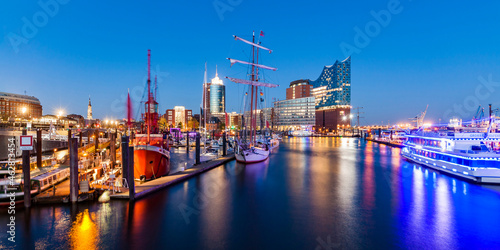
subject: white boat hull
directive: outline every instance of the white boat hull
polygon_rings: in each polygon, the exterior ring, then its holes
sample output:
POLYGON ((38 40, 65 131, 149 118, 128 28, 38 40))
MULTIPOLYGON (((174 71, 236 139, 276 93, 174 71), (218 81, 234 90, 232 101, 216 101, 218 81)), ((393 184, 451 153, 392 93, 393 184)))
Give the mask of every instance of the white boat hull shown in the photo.
POLYGON ((239 151, 235 153, 236 160, 239 162, 246 163, 253 163, 260 162, 266 160, 269 156, 269 150, 267 150, 259 148, 251 148, 253 149, 241 150, 243 149, 237 150, 239 151))
POLYGON ((452 164, 444 161, 436 160, 431 158, 425 157, 419 155, 402 152, 402 156, 408 160, 445 173, 474 181, 480 183, 491 183, 500 184, 500 169, 489 168, 479 169, 481 168, 470 169, 469 167, 456 164, 452 164))

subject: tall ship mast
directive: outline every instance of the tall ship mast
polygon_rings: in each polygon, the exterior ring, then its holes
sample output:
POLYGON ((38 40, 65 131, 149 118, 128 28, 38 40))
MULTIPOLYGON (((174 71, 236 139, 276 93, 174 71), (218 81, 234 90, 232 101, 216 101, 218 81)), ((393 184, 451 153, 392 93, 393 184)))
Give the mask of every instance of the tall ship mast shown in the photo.
POLYGON ((249 85, 250 98, 249 117, 250 121, 249 138, 248 140, 242 139, 238 139, 235 154, 237 161, 245 163, 251 163, 263 161, 267 159, 269 155, 269 145, 265 143, 261 143, 257 141, 257 110, 259 87, 268 87, 273 88, 279 86, 276 84, 266 83, 260 81, 259 73, 259 69, 266 69, 275 71, 278 69, 260 64, 259 63, 259 50, 265 50, 270 53, 273 51, 255 42, 255 32, 252 35, 252 41, 249 41, 234 35, 234 39, 245 43, 251 45, 252 49, 252 58, 250 62, 243 61, 230 58, 226 58, 230 61, 231 66, 237 63, 249 65, 251 66, 251 76, 249 80, 226 77, 228 79, 236 83, 249 85))
POLYGON ((142 181, 144 181, 157 178, 168 174, 170 170, 170 155, 168 141, 165 135, 160 133, 158 125, 158 103, 156 100, 156 90, 157 86, 155 86, 154 95, 151 88, 150 67, 151 50, 148 50, 148 72, 147 89, 148 93, 147 100, 145 103, 145 111, 142 117, 145 124, 144 128, 141 133, 136 135, 133 141, 134 147, 134 176, 142 181))

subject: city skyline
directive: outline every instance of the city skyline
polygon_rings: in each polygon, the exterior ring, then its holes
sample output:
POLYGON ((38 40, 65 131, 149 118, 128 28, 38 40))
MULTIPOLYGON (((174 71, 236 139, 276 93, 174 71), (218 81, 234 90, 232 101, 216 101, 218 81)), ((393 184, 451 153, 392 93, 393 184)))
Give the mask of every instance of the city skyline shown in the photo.
MULTIPOLYGON (((265 96, 268 104, 274 98, 285 100, 285 90, 291 81, 302 79, 316 80, 323 67, 352 55, 352 107, 364 106, 361 125, 406 122, 430 105, 427 115, 430 122, 446 121, 449 116, 460 116, 464 119, 471 119, 479 104, 484 107, 490 103, 498 107, 500 103, 493 98, 500 81, 500 77, 495 74, 500 68, 496 59, 500 53, 497 44, 500 38, 495 32, 499 27, 498 17, 494 11, 499 4, 491 2, 489 7, 458 3, 451 7, 445 4, 419 1, 382 1, 375 3, 315 3, 304 5, 293 2, 288 6, 272 3, 237 1, 231 6, 225 1, 208 2, 193 6, 187 3, 151 4, 136 10, 136 15, 126 19, 119 14, 130 13, 134 6, 130 1, 118 6, 105 3, 98 8, 71 1, 59 1, 56 7, 47 8, 34 2, 21 2, 26 8, 15 8, 17 4, 5 3, 2 18, 4 39, 0 47, 0 79, 4 92, 32 95, 39 98, 44 108, 44 114, 53 114, 61 107, 67 113, 86 114, 88 94, 92 99, 94 116, 98 118, 124 118, 126 91, 130 89, 136 113, 146 76, 146 50, 152 49, 152 76, 158 75, 160 108, 163 114, 168 107, 180 105, 199 113, 201 103, 204 63, 208 62, 208 77, 213 78, 217 64, 220 76, 245 77, 246 68, 241 66, 229 67, 226 57, 245 57, 250 53, 231 39, 232 34, 248 38, 252 31, 264 30, 263 44, 273 48, 273 56, 263 56, 264 62, 277 67, 279 71, 267 73, 267 80, 280 85, 277 89, 266 90, 265 96), (314 13, 322 17, 294 18, 297 13, 314 13), (23 29, 27 22, 36 26, 36 32, 23 29), (266 17, 272 14, 280 16, 280 21, 266 17), (48 18, 43 19, 42 11, 48 18)), ((240 112, 241 100, 246 88, 224 80, 226 87, 226 110, 240 112)))

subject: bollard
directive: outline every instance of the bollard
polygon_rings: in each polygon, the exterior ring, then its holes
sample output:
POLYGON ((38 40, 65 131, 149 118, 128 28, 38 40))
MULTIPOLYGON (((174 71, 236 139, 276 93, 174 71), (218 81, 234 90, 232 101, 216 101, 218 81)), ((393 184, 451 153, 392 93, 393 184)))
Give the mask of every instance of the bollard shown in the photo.
POLYGON ((128 164, 129 158, 128 154, 129 142, 129 137, 127 136, 122 136, 121 140, 121 144, 122 162, 121 160, 122 168, 122 178, 124 178, 128 180, 128 172, 129 174, 128 168, 128 164))
POLYGON ((222 136, 223 136, 223 154, 221 155, 226 156, 227 154, 227 144, 226 133, 224 132, 222 136))
POLYGON ((200 134, 198 133, 196 133, 196 144, 195 148, 196 154, 195 152, 196 157, 195 155, 196 160, 195 164, 200 164, 200 134))
MULTIPOLYGON (((31 194, 30 189, 31 191, 30 178, 30 163, 29 150, 23 150, 22 153, 22 168, 24 180, 24 206, 27 207, 31 207, 31 194)), ((22 129, 22 135, 27 135, 27 133, 26 129, 22 129)))
POLYGON ((78 198, 79 191, 78 176, 78 142, 76 138, 71 138, 69 147, 70 149, 69 153, 70 155, 70 198, 71 202, 77 202, 78 198))
POLYGON ((37 132, 37 142, 36 147, 37 165, 38 169, 41 169, 42 167, 42 141, 43 141, 42 137, 42 133, 41 129, 38 129, 37 132))
POLYGON ((129 158, 128 161, 128 175, 129 193, 129 197, 132 202, 135 198, 135 191, 134 172, 134 148, 133 146, 129 146, 128 150, 128 154, 129 158))
POLYGON ((186 135, 186 153, 189 154, 189 142, 190 144, 189 139, 189 132, 187 132, 186 135))

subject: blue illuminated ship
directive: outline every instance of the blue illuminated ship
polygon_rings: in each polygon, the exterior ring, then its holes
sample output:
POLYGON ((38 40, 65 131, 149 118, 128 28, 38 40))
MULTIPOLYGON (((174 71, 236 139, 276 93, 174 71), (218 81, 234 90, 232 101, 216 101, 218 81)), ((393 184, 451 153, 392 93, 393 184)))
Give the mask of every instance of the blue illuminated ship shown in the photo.
POLYGON ((456 120, 445 127, 440 128, 436 127, 429 127, 409 132, 402 151, 402 156, 409 160, 446 173, 471 180, 480 183, 495 183, 500 184, 500 134, 496 129, 497 125, 492 117, 488 122, 482 124, 475 124, 471 126, 462 126, 461 121, 456 120))

